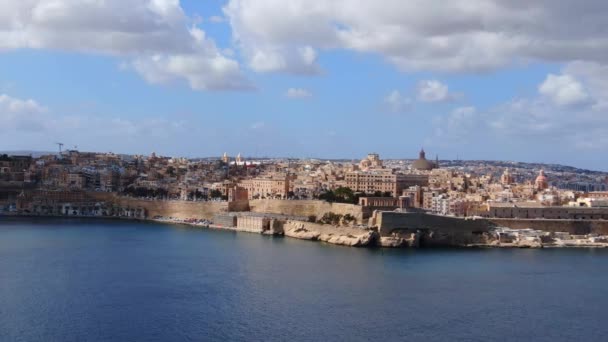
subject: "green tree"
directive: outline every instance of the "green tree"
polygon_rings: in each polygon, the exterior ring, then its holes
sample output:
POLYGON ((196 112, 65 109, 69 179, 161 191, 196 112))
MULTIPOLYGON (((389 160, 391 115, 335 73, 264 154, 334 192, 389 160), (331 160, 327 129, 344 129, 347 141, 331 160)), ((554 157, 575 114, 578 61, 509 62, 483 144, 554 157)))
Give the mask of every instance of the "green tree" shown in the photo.
POLYGON ((345 214, 342 219, 342 220, 345 224, 349 224, 355 222, 356 220, 356 219, 353 215, 349 214, 345 214))
POLYGON ((343 216, 339 214, 336 214, 332 212, 328 212, 323 215, 320 221, 322 223, 326 224, 339 225, 341 221, 343 216))
POLYGON ((222 192, 220 190, 214 189, 210 191, 210 197, 214 199, 223 197, 222 196, 222 192))

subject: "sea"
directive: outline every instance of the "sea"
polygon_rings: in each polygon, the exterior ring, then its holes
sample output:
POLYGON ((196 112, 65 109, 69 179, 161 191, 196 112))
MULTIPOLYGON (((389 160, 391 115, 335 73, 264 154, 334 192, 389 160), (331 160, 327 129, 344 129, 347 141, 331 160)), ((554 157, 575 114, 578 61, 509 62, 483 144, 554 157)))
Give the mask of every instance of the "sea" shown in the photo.
POLYGON ((316 242, 167 224, 111 220, 0 218, 0 341, 602 341, 608 341, 608 249, 382 249, 342 247, 316 242))

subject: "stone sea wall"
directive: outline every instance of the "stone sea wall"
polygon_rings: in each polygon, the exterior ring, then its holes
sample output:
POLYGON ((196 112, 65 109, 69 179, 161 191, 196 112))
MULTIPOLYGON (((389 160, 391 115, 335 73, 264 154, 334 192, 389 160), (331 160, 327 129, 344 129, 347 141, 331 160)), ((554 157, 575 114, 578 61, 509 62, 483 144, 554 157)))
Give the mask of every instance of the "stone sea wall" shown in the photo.
POLYGON ((567 232, 571 234, 580 235, 591 234, 608 235, 608 221, 602 220, 557 220, 535 219, 497 219, 493 218, 489 220, 497 226, 506 227, 514 229, 529 229, 541 230, 549 232, 567 232))
POLYGON ((145 209, 148 218, 153 218, 157 216, 168 217, 172 217, 182 219, 203 219, 212 220, 217 213, 233 211, 243 211, 249 208, 246 202, 203 202, 146 200, 120 196, 108 193, 90 193, 89 195, 100 201, 103 201, 124 207, 139 208, 145 209))
POLYGON ((293 216, 303 216, 301 217, 315 216, 318 220, 326 213, 332 212, 336 214, 344 215, 349 214, 355 217, 359 223, 368 217, 370 213, 368 209, 358 205, 338 203, 330 203, 318 200, 282 200, 265 199, 261 200, 253 200, 249 201, 250 211, 260 213, 272 213, 293 216))
POLYGON ((272 200, 268 199, 232 202, 201 202, 179 201, 166 201, 148 200, 119 196, 111 193, 91 192, 89 195, 97 200, 124 206, 140 207, 146 209, 148 217, 162 216, 179 218, 212 219, 215 214, 223 212, 233 212, 250 211, 256 213, 269 213, 304 217, 315 216, 320 219, 325 213, 331 212, 343 215, 349 214, 353 216, 360 222, 369 216, 369 212, 364 207, 350 204, 332 203, 316 200, 272 200))
POLYGON ((428 230, 440 232, 486 232, 495 225, 488 220, 482 219, 468 219, 419 213, 383 212, 378 212, 376 216, 374 225, 378 227, 381 236, 388 236, 395 230, 428 230))
POLYGON ((442 246, 459 247, 487 243, 490 238, 489 231, 495 224, 483 219, 467 219, 426 214, 425 213, 377 212, 372 219, 373 224, 377 227, 380 237, 380 245, 384 247, 401 247, 405 246, 414 247, 425 247, 442 246))

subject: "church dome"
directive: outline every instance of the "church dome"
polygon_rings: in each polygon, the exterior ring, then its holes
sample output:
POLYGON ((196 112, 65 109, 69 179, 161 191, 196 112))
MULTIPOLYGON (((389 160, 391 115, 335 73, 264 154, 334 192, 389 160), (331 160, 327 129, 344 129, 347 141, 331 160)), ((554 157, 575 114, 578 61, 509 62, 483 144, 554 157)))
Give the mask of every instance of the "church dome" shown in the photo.
POLYGON ((426 159, 424 150, 421 150, 419 155, 419 159, 415 161, 412 165, 412 169, 419 170, 431 170, 435 168, 436 168, 435 164, 431 162, 426 159))
POLYGON ((535 181, 535 187, 539 190, 543 190, 548 188, 548 180, 544 172, 545 171, 541 169, 535 181))
POLYGON ((540 170, 539 174, 536 179, 536 182, 546 182, 547 180, 547 178, 544 172, 544 170, 540 170))

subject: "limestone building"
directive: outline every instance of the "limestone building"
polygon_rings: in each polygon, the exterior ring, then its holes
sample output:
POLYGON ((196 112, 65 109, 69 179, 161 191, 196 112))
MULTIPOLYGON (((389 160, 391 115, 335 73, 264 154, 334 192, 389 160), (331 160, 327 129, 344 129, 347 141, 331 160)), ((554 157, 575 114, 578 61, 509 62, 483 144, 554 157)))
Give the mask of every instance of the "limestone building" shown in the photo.
POLYGON ((248 198, 250 199, 273 198, 286 198, 289 191, 289 181, 288 177, 282 177, 280 178, 258 178, 242 180, 239 184, 239 186, 247 190, 248 198))
POLYGON ((505 186, 508 185, 510 185, 514 183, 514 179, 508 168, 507 167, 501 176, 501 184, 505 186))
POLYGON ((356 192, 372 194, 376 192, 388 193, 396 197, 401 195, 403 189, 416 185, 425 186, 428 184, 428 176, 411 174, 397 174, 387 169, 381 169, 379 170, 346 172, 345 179, 346 186, 356 192))

